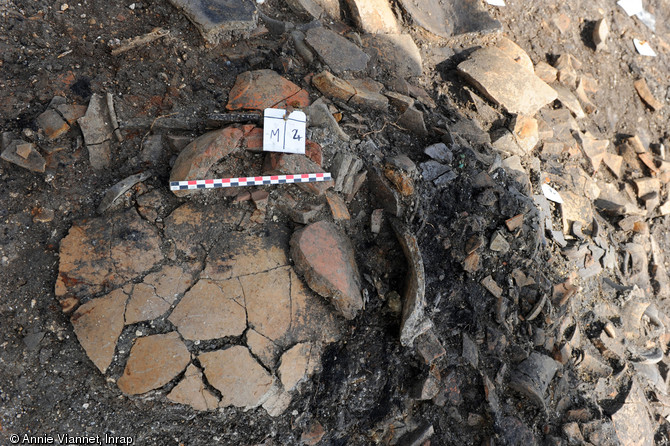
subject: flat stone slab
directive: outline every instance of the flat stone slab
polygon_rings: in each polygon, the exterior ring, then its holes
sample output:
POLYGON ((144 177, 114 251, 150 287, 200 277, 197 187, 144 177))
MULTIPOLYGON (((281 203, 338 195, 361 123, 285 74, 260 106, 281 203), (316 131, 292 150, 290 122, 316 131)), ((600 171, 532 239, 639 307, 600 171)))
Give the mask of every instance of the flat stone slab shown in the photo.
POLYGON ((476 0, 400 0, 400 4, 411 17, 414 22, 432 33, 442 37, 449 37, 455 35, 473 32, 491 32, 501 29, 500 21, 494 20, 482 6, 480 1, 476 0))
POLYGON ((181 10, 197 28, 207 42, 215 44, 222 40, 228 40, 236 32, 248 32, 256 27, 258 14, 256 10, 255 1, 251 0, 169 0, 175 7, 181 10))
POLYGON ((119 389, 126 394, 141 394, 161 387, 169 382, 184 370, 190 362, 190 353, 185 345, 176 332, 171 332, 166 334, 151 335, 137 339, 131 350, 130 355, 123 374, 117 382, 119 389))
POLYGON ((354 73, 364 71, 367 67, 369 56, 351 41, 340 35, 323 27, 309 29, 306 34, 306 41, 316 52, 319 56, 335 73, 340 74, 347 72, 352 72, 354 73))
POLYGON ((507 56, 500 50, 496 48, 483 48, 476 51, 465 61, 458 65, 458 71, 485 96, 489 99, 505 108, 508 112, 522 114, 532 117, 541 108, 557 99, 557 92, 538 77, 507 56))

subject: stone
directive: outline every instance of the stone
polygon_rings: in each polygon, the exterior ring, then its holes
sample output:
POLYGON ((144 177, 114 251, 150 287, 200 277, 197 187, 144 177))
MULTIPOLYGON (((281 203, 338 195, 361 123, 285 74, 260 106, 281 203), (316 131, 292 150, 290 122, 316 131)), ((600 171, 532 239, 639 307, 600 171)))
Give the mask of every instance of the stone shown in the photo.
POLYGON ((602 50, 606 45, 606 40, 609 34, 609 27, 606 18, 600 18, 596 23, 594 27, 592 37, 596 52, 602 50))
POLYGON ((481 269, 481 256, 476 252, 472 252, 468 255, 467 255, 463 262, 463 268, 466 272, 470 273, 474 273, 481 269))
POLYGON ((422 58, 420 51, 410 34, 402 34, 394 33, 392 34, 376 34, 364 35, 362 38, 364 48, 370 49, 377 62, 387 73, 404 78, 419 76, 423 73, 422 58))
POLYGON ((176 326, 180 334, 187 340, 204 340, 217 339, 232 336, 240 336, 246 328, 247 324, 243 291, 239 281, 235 279, 217 282, 205 279, 201 279, 187 292, 169 317, 169 321, 176 326))
POLYGON ((580 78, 578 82, 577 87, 575 93, 577 97, 583 106, 585 111, 590 114, 596 112, 597 108, 589 98, 586 92, 584 79, 580 78))
POLYGON ((356 94, 356 90, 350 83, 335 76, 327 71, 323 71, 312 78, 312 83, 320 92, 329 97, 337 99, 342 101, 347 102, 356 94))
POLYGON ((654 436, 655 430, 649 413, 650 407, 643 390, 634 377, 633 383, 629 393, 620 409, 611 416, 616 434, 621 444, 630 445, 650 446, 655 444, 654 436))
POLYGON ((99 95, 93 94, 90 99, 88 107, 85 115, 77 120, 83 135, 89 154, 89 160, 93 168, 97 170, 107 168, 111 162, 111 148, 110 143, 114 130, 106 99, 99 95))
POLYGON ((574 56, 567 54, 561 54, 555 62, 554 67, 558 70, 557 79, 563 85, 572 89, 576 88, 578 76, 576 71, 581 65, 574 56))
POLYGON ((48 140, 55 140, 69 131, 70 127, 57 111, 52 109, 48 109, 36 118, 36 123, 41 132, 45 135, 48 140))
POLYGON ((374 167, 371 171, 369 184, 370 190, 379 204, 383 207, 383 209, 391 215, 399 216, 402 214, 403 206, 400 194, 395 190, 382 173, 382 172, 375 168, 374 167))
POLYGON ((142 283, 134 286, 131 296, 126 307, 125 316, 125 324, 128 325, 148 320, 154 319, 166 313, 171 307, 170 303, 156 295, 154 288, 146 284, 142 283))
POLYGON ((342 191, 344 182, 347 175, 349 174, 350 168, 353 164, 354 160, 354 156, 348 153, 344 152, 338 152, 335 156, 332 163, 331 170, 333 175, 335 179, 333 190, 338 192, 342 191))
POLYGON ((74 224, 70 229, 67 236, 61 241, 60 252, 59 274, 55 287, 56 297, 60 299, 71 297, 91 296, 109 288, 117 287, 150 270, 162 260, 161 240, 155 227, 144 221, 132 207, 131 209, 123 213, 101 218, 85 220, 74 224))
POLYGON ((326 433, 322 425, 318 421, 314 421, 302 432, 300 439, 301 444, 308 446, 314 446, 318 444, 326 433))
POLYGON ((58 112, 69 125, 73 125, 80 118, 85 115, 87 108, 86 106, 73 104, 68 105, 66 104, 61 104, 54 107, 58 112))
POLYGON ((552 87, 557 93, 558 97, 557 98, 562 104, 572 112, 576 119, 582 119, 586 117, 584 110, 583 110, 579 101, 575 95, 566 87, 560 84, 557 84, 552 87))
MULTIPOLYGON (((270 153, 266 155, 263 167, 264 175, 292 174, 315 173, 323 172, 323 168, 305 156, 296 154, 270 153)), ((325 181, 321 182, 316 182, 296 183, 299 188, 315 195, 322 195, 333 185, 333 181, 325 181)))
MULTIPOLYGON (((314 20, 318 20, 325 16, 326 12, 321 4, 324 1, 314 0, 287 0, 288 6, 297 14, 314 20)), ((336 15, 328 14, 333 18, 338 19, 340 16, 339 5, 338 3, 336 15)))
POLYGON ((414 194, 414 179, 418 173, 416 166, 406 155, 397 155, 386 160, 384 166, 384 173, 386 178, 390 180, 402 196, 408 197, 414 194))
POLYGON ((526 154, 530 153, 537 145, 539 141, 538 122, 535 118, 519 115, 517 115, 512 122, 511 131, 518 145, 524 152, 526 154))
POLYGON ((430 0, 419 2, 415 0, 401 0, 400 3, 404 10, 410 15, 413 22, 432 33, 442 37, 450 37, 454 35, 476 32, 491 32, 501 29, 500 22, 492 18, 479 2, 474 0, 430 0))
POLYGON ((257 407, 263 403, 267 393, 271 390, 273 383, 273 378, 251 355, 246 347, 240 346, 233 346, 228 349, 202 353, 197 358, 203 366, 205 375, 209 383, 223 395, 220 403, 221 407, 233 406, 242 408, 246 410, 257 407))
POLYGON ((604 159, 609 142, 608 140, 599 140, 595 138, 588 132, 584 132, 582 133, 577 133, 584 155, 587 157, 594 172, 597 172, 603 159, 604 159))
POLYGON ((309 126, 323 127, 329 130, 343 141, 347 142, 350 138, 341 128, 332 114, 329 110, 328 107, 323 98, 321 98, 311 104, 306 111, 306 113, 309 118, 309 126))
POLYGON ((622 178, 623 172, 623 157, 612 153, 606 152, 603 157, 603 161, 606 166, 614 175, 618 179, 622 178))
POLYGON ((322 27, 318 27, 307 30, 305 40, 308 45, 313 48, 326 65, 330 67, 332 71, 338 74, 342 74, 348 72, 357 73, 366 70, 369 59, 369 56, 353 43, 344 37, 332 31, 322 27))
POLYGON ((258 15, 254 0, 170 0, 171 4, 182 11, 197 28, 204 40, 212 44, 216 44, 223 40, 229 40, 236 33, 248 33, 256 27, 258 15))
POLYGON ((351 15, 356 25, 366 33, 371 34, 391 34, 398 33, 400 29, 392 10, 387 0, 346 0, 351 15))
POLYGON ((52 209, 40 207, 35 209, 31 212, 33 215, 33 222, 40 223, 47 223, 53 221, 54 217, 55 217, 55 213, 52 209))
POLYGON ((113 359, 117 341, 124 326, 124 311, 128 297, 122 289, 118 289, 104 297, 93 299, 80 306, 70 318, 77 338, 90 359, 101 372, 105 373, 113 359))
POLYGON ((432 323, 425 314, 425 274, 423 261, 416 237, 400 224, 397 219, 391 219, 391 225, 404 253, 408 269, 403 298, 403 308, 400 331, 400 340, 402 345, 408 347, 412 346, 416 338, 432 328, 432 323))
POLYGON ((506 128, 500 128, 491 133, 492 145, 495 150, 517 156, 524 156, 528 154, 521 147, 517 141, 516 137, 506 128))
POLYGON ((526 52, 519 46, 516 43, 505 37, 502 37, 495 46, 506 54, 506 55, 526 69, 531 72, 534 72, 534 67, 532 61, 526 52))
POLYGON ((467 333, 462 333, 462 357, 476 370, 478 366, 478 348, 476 344, 467 333))
POLYGON ((504 235, 499 232, 496 232, 492 239, 489 247, 492 251, 499 252, 502 254, 504 254, 508 252, 510 248, 510 245, 505 238, 504 235))
POLYGON ((509 157, 502 161, 501 167, 505 169, 509 176, 520 185, 523 192, 530 192, 531 185, 529 176, 521 162, 521 158, 517 155, 512 155, 514 156, 509 157))
POLYGON ((497 298, 499 298, 502 296, 503 290, 494 280, 491 275, 490 275, 481 280, 481 284, 493 295, 497 298))
MULTIPOLYGON (((383 220, 383 209, 376 209, 372 212, 371 216, 370 229, 373 234, 379 234, 383 220)), ((670 213, 670 208, 667 212, 670 213)))
POLYGON ((529 357, 520 363, 516 368, 512 376, 510 383, 511 388, 527 397, 532 402, 540 407, 545 408, 545 403, 544 396, 550 383, 558 369, 558 363, 548 356, 536 352, 532 352, 529 357))
POLYGON ((278 374, 285 391, 294 391, 299 384, 310 377, 320 369, 320 358, 321 354, 319 346, 309 343, 299 343, 289 349, 282 355, 278 369, 278 374))
POLYGON ((561 194, 563 201, 561 208, 562 223, 565 235, 571 233, 574 222, 579 222, 584 228, 589 226, 593 220, 594 215, 590 200, 584 196, 568 190, 562 190, 561 194))
POLYGON ((398 119, 397 124, 407 129, 420 136, 426 136, 428 133, 425 124, 422 112, 418 110, 414 107, 408 107, 402 115, 398 119))
POLYGON ((389 101, 386 96, 378 92, 368 89, 369 83, 364 80, 352 80, 348 83, 355 88, 356 94, 350 98, 349 103, 356 106, 369 109, 383 111, 387 111, 389 101))
POLYGON ((649 88, 645 79, 641 78, 634 82, 634 86, 641 99, 654 111, 658 111, 662 108, 664 104, 656 99, 653 95, 649 88))
POLYGON ((446 351, 432 328, 430 328, 418 336, 414 341, 414 345, 417 352, 427 365, 431 365, 440 358, 446 355, 446 351))
POLYGON ((353 319, 363 307, 363 302, 360 289, 360 279, 353 251, 348 240, 338 232, 334 225, 326 221, 321 221, 312 224, 294 233, 291 239, 291 254, 298 272, 303 275, 310 288, 322 296, 330 299, 338 311, 347 319, 353 319))
POLYGON ((230 91, 228 102, 226 106, 226 110, 258 110, 262 111, 266 108, 280 108, 284 104, 298 108, 308 107, 309 101, 305 102, 305 92, 298 86, 268 68, 254 71, 248 71, 238 75, 235 83, 230 91))
POLYGON ((4 160, 32 171, 41 173, 45 172, 46 165, 46 161, 38 151, 37 151, 32 143, 27 143, 21 140, 14 140, 9 143, 0 156, 4 160))
POLYGON ((205 388, 202 378, 202 373, 194 364, 189 364, 187 368, 184 376, 181 381, 177 384, 167 396, 168 399, 180 404, 188 405, 199 411, 207 411, 217 409, 219 402, 218 398, 211 392, 205 388))
POLYGON ((137 339, 131 349, 129 358, 126 364, 123 375, 118 379, 117 384, 121 391, 131 395, 142 394, 161 387, 168 383, 183 371, 190 362, 190 353, 176 332, 148 336, 137 339))
POLYGON ((450 170, 449 166, 444 165, 436 161, 431 160, 420 164, 422 178, 427 181, 432 181, 436 179, 442 175, 450 170))
POLYGON ((536 63, 534 71, 537 76, 543 81, 548 84, 551 84, 556 81, 557 77, 558 70, 547 63, 543 61, 536 63))
POLYGON ((557 99, 558 95, 556 91, 531 72, 525 69, 508 57, 503 52, 496 48, 483 48, 471 54, 470 58, 458 65, 458 71, 484 95, 495 103, 500 105, 511 113, 517 113, 532 116, 541 108, 557 99))
POLYGON ((637 190, 638 198, 641 198, 649 194, 655 193, 658 194, 661 186, 660 181, 656 178, 640 178, 634 180, 637 190))
POLYGON ((326 199, 331 211, 333 218, 337 221, 346 220, 350 220, 350 215, 345 202, 339 195, 330 191, 326 191, 326 199))
POLYGON ((451 164, 453 161, 453 152, 443 143, 437 143, 432 145, 428 146, 424 149, 424 153, 434 160, 440 163, 447 164, 451 164))

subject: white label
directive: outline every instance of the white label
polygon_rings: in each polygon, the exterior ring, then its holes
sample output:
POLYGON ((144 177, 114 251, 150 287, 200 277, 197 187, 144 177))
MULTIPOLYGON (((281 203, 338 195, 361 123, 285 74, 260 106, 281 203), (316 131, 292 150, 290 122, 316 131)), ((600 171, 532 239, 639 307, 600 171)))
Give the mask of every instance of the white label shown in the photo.
POLYGON ((642 4, 642 0, 620 0, 617 4, 624 9, 627 15, 630 16, 637 14, 645 10, 644 9, 642 4))
POLYGON ((634 44, 637 50, 641 55, 651 57, 656 57, 657 55, 650 45, 648 41, 643 41, 636 39, 634 39, 634 44))
POLYGON ((504 0, 486 0, 486 1, 489 5, 502 7, 506 6, 504 0))
POLYGON ((290 113, 287 110, 267 108, 264 112, 263 151, 305 154, 306 126, 306 116, 304 112, 300 111, 294 111, 290 113))

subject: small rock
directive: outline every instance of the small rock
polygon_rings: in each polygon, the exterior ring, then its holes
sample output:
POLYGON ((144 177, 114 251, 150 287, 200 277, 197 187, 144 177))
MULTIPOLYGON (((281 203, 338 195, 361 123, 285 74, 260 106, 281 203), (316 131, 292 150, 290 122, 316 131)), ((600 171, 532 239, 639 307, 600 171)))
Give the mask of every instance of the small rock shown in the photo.
POLYGON ((253 110, 263 110, 268 107, 281 108, 288 106, 299 108, 305 108, 310 104, 307 92, 278 74, 272 70, 262 69, 263 70, 249 71, 238 75, 235 83, 230 91, 228 102, 226 106, 226 110, 238 110, 242 109, 253 110))
POLYGON ((400 112, 403 113, 410 107, 414 106, 415 100, 411 97, 394 92, 385 92, 384 95, 388 98, 390 103, 400 112))
POLYGON ((560 83, 572 89, 576 88, 578 77, 576 70, 582 65, 571 54, 561 54, 558 58, 554 66, 558 71, 557 77, 560 83))
POLYGON ((421 54, 415 42, 409 34, 375 34, 363 36, 364 47, 372 49, 378 62, 388 73, 392 73, 396 76, 404 78, 417 76, 421 75, 423 71, 421 54))
POLYGON ((414 193, 414 178, 417 174, 417 169, 415 164, 405 155, 397 155, 386 160, 384 168, 385 175, 395 186, 398 191, 405 197, 410 196, 414 193))
POLYGON ((202 378, 202 373, 194 364, 189 364, 186 370, 184 377, 172 390, 167 396, 168 399, 177 403, 188 405, 199 411, 203 411, 214 410, 218 407, 219 401, 217 397, 205 388, 202 378))
POLYGON ((480 256, 477 252, 472 252, 464 259, 463 263, 463 267, 466 272, 472 273, 476 272, 481 268, 480 261, 480 256))
POLYGON ((584 110, 583 110, 579 101, 575 96, 568 88, 563 85, 558 84, 553 86, 554 90, 557 92, 559 101, 562 104, 572 112, 576 119, 582 119, 586 117, 584 110))
POLYGON ((353 43, 347 39, 334 32, 322 27, 316 27, 307 31, 305 40, 328 66, 337 74, 342 74, 346 72, 360 72, 366 69, 370 57, 353 43))
POLYGON ((600 140, 596 139, 588 132, 582 132, 584 133, 578 134, 582 149, 583 152, 589 161, 594 172, 598 170, 603 159, 604 159, 609 142, 608 140, 600 140))
POLYGON ((192 0, 169 0, 172 4, 183 12, 196 27, 202 36, 208 43, 216 44, 223 40, 228 40, 236 33, 247 33, 256 28, 258 15, 254 1, 248 0, 220 1, 192 0))
POLYGON ((535 119, 527 116, 517 115, 514 119, 510 130, 511 130, 519 146, 527 154, 531 152, 536 146, 539 141, 538 126, 538 121, 535 119))
POLYGON ((470 58, 458 65, 458 70, 485 96, 511 113, 518 113, 533 116, 541 108, 557 98, 557 93, 533 73, 525 69, 508 57, 503 52, 496 48, 483 48, 472 53, 470 58))
POLYGON ((153 335, 140 338, 136 340, 132 348, 122 376, 118 379, 117 384, 120 390, 126 394, 135 395, 145 393, 151 390, 160 388, 169 382, 184 370, 190 361, 190 353, 176 332, 171 332, 166 334, 153 335))
POLYGON ((623 168, 623 157, 618 155, 609 153, 605 153, 603 157, 603 161, 610 171, 614 174, 617 179, 621 178, 623 173, 622 166, 623 168))
POLYGON ((436 161, 431 160, 420 164, 422 178, 427 181, 432 181, 445 173, 450 170, 450 167, 442 164, 436 161))
POLYGON ((363 308, 363 302, 360 290, 360 279, 350 242, 339 233, 333 224, 326 221, 322 221, 310 225, 294 233, 291 239, 291 255, 296 265, 296 269, 303 275, 310 288, 322 296, 330 299, 341 314, 348 319, 353 319, 359 310, 363 308))
POLYGON ((21 140, 12 140, 2 152, 0 156, 4 160, 29 170, 42 173, 45 172, 46 165, 46 161, 38 151, 37 151, 32 143, 27 143, 21 140))
POLYGON ((529 357, 518 365, 512 377, 510 384, 511 388, 528 397, 534 403, 541 407, 545 407, 544 397, 546 390, 558 369, 558 363, 548 356, 533 351, 529 357))
POLYGON ((53 221, 55 214, 52 209, 40 207, 34 210, 33 215, 33 222, 43 223, 47 223, 53 221))
POLYGON ((424 153, 434 160, 440 163, 447 164, 451 164, 453 161, 453 152, 443 143, 436 143, 425 148, 424 153))
POLYGON ((641 99, 654 111, 658 111, 662 108, 664 104, 656 99, 651 92, 646 82, 646 80, 641 78, 634 82, 634 86, 641 99))
POLYGON ((48 140, 53 140, 58 138, 69 131, 70 127, 66 121, 61 116, 58 112, 52 109, 48 109, 36 118, 36 124, 48 140))
POLYGON ((233 346, 226 349, 202 353, 198 357, 199 362, 203 365, 205 375, 211 385, 221 392, 222 397, 220 407, 235 406, 245 409, 252 409, 262 404, 266 396, 272 387, 273 378, 251 355, 246 347, 240 346, 233 346))
POLYGON ((320 92, 329 97, 337 99, 347 103, 356 93, 356 90, 350 83, 335 76, 327 71, 323 71, 312 78, 312 83, 320 92))
POLYGON ((609 34, 609 27, 606 18, 600 18, 596 23, 594 27, 593 34, 593 42, 595 46, 596 51, 603 49, 606 45, 606 40, 609 34))
POLYGON ((520 227, 523 223, 524 219, 524 215, 523 214, 519 214, 505 221, 507 227, 509 231, 514 231, 520 227))
POLYGON ((575 93, 577 97, 583 106, 585 111, 590 114, 596 112, 597 108, 592 102, 589 98, 586 92, 583 79, 580 78, 576 88, 575 93))
POLYGON ((420 136, 426 136, 427 132, 422 112, 418 110, 414 107, 408 107, 402 115, 398 119, 397 123, 401 126, 406 128, 411 131, 420 136))
POLYGON ((322 425, 317 421, 313 421, 306 429, 302 434, 300 439, 301 443, 307 446, 314 446, 318 444, 326 433, 322 425))
POLYGON ((493 251, 499 252, 503 254, 507 253, 510 249, 510 245, 505 238, 500 232, 496 232, 491 241, 490 245, 490 249, 493 251))
POLYGON ((429 0, 419 3, 413 0, 403 0, 399 2, 415 23, 432 33, 445 38, 460 34, 476 32, 492 32, 501 29, 500 22, 492 18, 479 2, 470 0, 465 1, 449 0, 445 1, 439 0, 429 0))
POLYGON ((414 391, 414 398, 423 401, 431 400, 439 393, 441 381, 438 367, 433 366, 429 370, 427 377, 420 383, 414 391))
POLYGON ((462 335, 462 357, 476 370, 478 366, 478 349, 475 343, 468 334, 464 333, 462 335))
POLYGON ((337 221, 346 220, 350 220, 350 215, 345 202, 339 195, 330 191, 326 191, 326 199, 329 206, 334 219, 337 221))
POLYGON ((481 283, 489 292, 497 298, 500 298, 502 295, 504 289, 500 288, 490 274, 482 280, 481 283))
POLYGON ((429 329, 415 338, 415 347, 420 356, 422 357, 427 365, 431 365, 438 359, 444 356, 447 353, 433 329, 429 329))
POLYGON ((534 71, 537 76, 543 81, 548 84, 555 82, 557 78, 558 70, 547 63, 541 60, 535 67, 534 71))
POLYGON ((507 153, 518 156, 523 156, 527 155, 526 151, 522 149, 514 135, 507 128, 501 128, 492 132, 491 135, 492 145, 494 149, 500 152, 507 153))
POLYGON ((356 25, 366 33, 373 34, 397 34, 400 29, 392 10, 387 0, 347 0, 350 12, 356 25))
POLYGON ((89 153, 89 157, 92 167, 97 170, 107 168, 111 162, 111 150, 110 143, 114 130, 106 99, 99 95, 93 94, 90 99, 88 107, 85 115, 77 120, 84 137, 85 142, 89 153))
POLYGON ((381 226, 383 219, 383 209, 376 209, 372 212, 371 217, 371 224, 370 222, 371 232, 374 234, 378 234, 381 230, 381 226))
MULTIPOLYGON (((328 129, 342 140, 346 142, 349 141, 349 137, 341 128, 329 110, 323 98, 320 98, 309 106, 306 112, 309 117, 310 126, 315 126, 317 127, 322 126, 328 129)), ((261 148, 262 150, 262 143, 261 148)))
POLYGON ((660 181, 656 178, 642 178, 634 180, 638 193, 638 198, 641 198, 649 194, 656 193, 657 195, 660 191, 660 181))
POLYGON ((353 86, 357 93, 350 99, 349 103, 353 105, 368 109, 384 111, 388 109, 388 101, 387 97, 375 90, 370 88, 373 81, 366 79, 355 79, 349 81, 349 84, 353 86))
POLYGON ((530 58, 526 52, 514 42, 509 39, 503 36, 497 43, 496 47, 517 63, 529 71, 534 73, 534 67, 532 62, 530 58))

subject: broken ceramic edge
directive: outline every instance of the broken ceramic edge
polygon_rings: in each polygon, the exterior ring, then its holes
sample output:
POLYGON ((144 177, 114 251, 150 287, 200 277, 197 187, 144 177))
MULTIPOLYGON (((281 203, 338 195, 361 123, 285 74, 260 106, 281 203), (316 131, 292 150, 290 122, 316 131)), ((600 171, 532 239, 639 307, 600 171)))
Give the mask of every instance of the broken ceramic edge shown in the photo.
POLYGON ((397 218, 389 216, 389 220, 403 250, 410 271, 407 278, 402 315, 400 339, 402 345, 406 347, 413 347, 415 338, 433 328, 433 323, 425 314, 425 276, 423 260, 415 236, 406 229, 397 218))
POLYGON ((97 209, 97 214, 102 214, 111 207, 116 200, 117 199, 136 184, 146 180, 153 175, 150 171, 140 173, 130 176, 120 181, 107 190, 97 209))

